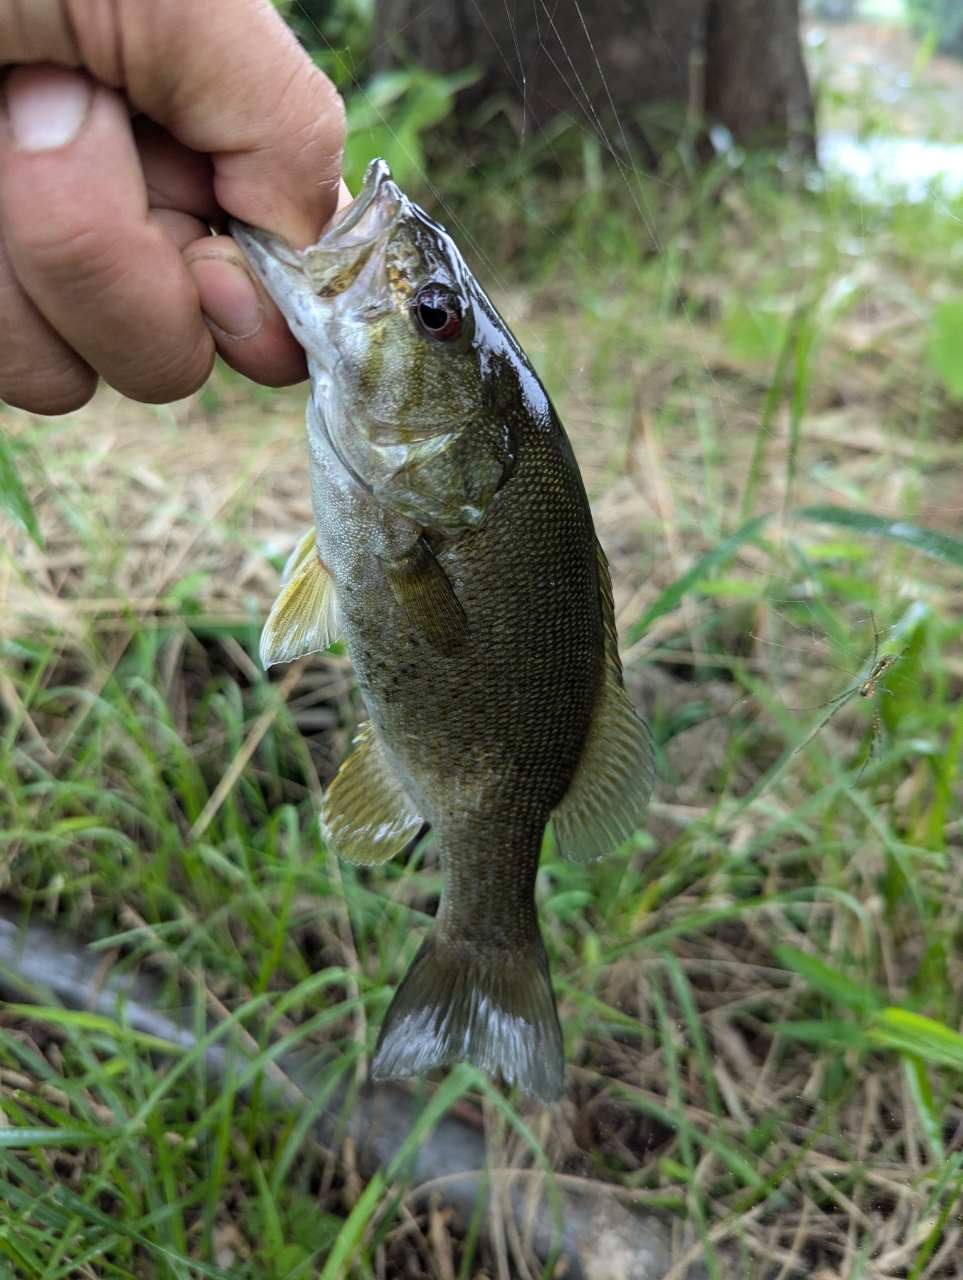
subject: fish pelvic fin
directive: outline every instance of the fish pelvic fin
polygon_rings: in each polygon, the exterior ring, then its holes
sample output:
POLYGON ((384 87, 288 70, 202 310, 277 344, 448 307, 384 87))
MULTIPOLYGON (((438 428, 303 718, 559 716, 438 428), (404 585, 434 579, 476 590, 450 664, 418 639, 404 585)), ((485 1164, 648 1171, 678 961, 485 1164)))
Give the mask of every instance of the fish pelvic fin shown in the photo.
POLYGON ((466 945, 447 946, 434 929, 429 932, 396 993, 383 1022, 370 1069, 374 1080, 394 1080, 464 1061, 516 1083, 523 1093, 547 1104, 561 1096, 564 1070, 563 1042, 550 977, 548 960, 541 938, 526 952, 497 952, 481 958, 466 945))
POLYGON ((355 748, 344 762, 326 793, 321 815, 322 834, 328 847, 341 858, 359 864, 373 864, 387 861, 401 851, 417 835, 423 824, 423 819, 413 808, 370 722, 365 722, 360 728, 355 740, 355 748))
POLYGON ((556 844, 563 857, 576 863, 596 860, 620 847, 641 824, 652 790, 654 778, 653 748, 648 728, 634 710, 625 692, 618 649, 611 581, 604 552, 597 542, 600 601, 605 637, 605 669, 603 685, 579 764, 564 797, 550 814, 556 844))
POLYGON ((315 530, 313 528, 301 539, 286 563, 281 580, 281 590, 273 605, 262 632, 259 655, 265 670, 273 664, 291 662, 308 654, 325 650, 339 637, 341 628, 338 620, 334 584, 318 553, 315 530))
POLYGON ((451 583, 424 537, 420 537, 407 554, 395 560, 382 560, 382 567, 390 590, 404 610, 411 624, 423 633, 433 647, 444 653, 454 652, 466 639, 468 632, 466 615, 451 583))

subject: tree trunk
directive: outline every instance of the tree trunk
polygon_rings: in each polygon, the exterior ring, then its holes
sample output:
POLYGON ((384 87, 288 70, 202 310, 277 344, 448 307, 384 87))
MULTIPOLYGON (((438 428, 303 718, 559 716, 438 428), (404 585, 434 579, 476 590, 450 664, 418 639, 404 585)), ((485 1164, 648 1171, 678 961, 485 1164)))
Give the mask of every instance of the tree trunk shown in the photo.
POLYGON ((432 0, 377 0, 371 69, 382 70, 411 58, 429 70, 447 74, 475 65, 483 76, 461 99, 468 109, 496 95, 516 119, 522 135, 541 128, 560 113, 570 114, 596 129, 631 131, 635 109, 657 101, 674 102, 694 118, 724 125, 738 143, 813 148, 813 105, 798 38, 798 0, 432 0))
POLYGON ((705 112, 708 119, 725 125, 739 143, 785 146, 798 153, 814 154, 813 103, 799 39, 798 0, 709 0, 706 47, 705 112))

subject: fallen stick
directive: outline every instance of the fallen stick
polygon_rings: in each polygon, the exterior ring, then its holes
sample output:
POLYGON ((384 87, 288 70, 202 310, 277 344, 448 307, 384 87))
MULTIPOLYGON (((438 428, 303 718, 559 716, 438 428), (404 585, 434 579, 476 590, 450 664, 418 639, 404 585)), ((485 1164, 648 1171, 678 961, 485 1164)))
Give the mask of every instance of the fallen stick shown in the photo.
MULTIPOLYGON (((0 903, 0 993, 13 1000, 50 1000, 55 1004, 115 1017, 122 999, 125 1023, 131 1028, 189 1049, 196 1043, 187 1014, 168 1013, 159 1008, 160 985, 144 973, 113 972, 104 980, 103 955, 47 926, 33 923, 17 925, 17 908, 0 903)), ((561 1208, 560 1275, 566 1280, 662 1280, 673 1266, 670 1225, 665 1217, 631 1202, 631 1191, 608 1184, 559 1176, 556 1185, 561 1208)), ((406 1202, 427 1206, 438 1192, 459 1228, 466 1231, 482 1186, 487 1147, 482 1133, 449 1112, 426 1136, 413 1163, 406 1202)), ((418 1118, 419 1104, 414 1092, 401 1085, 365 1085, 360 1089, 348 1125, 361 1169, 369 1175, 390 1165, 418 1118)), ((509 1184, 503 1203, 511 1206, 518 1231, 541 1261, 548 1259, 556 1242, 555 1220, 542 1172, 507 1168, 491 1170, 493 1183, 509 1184)), ((305 1050, 280 1057, 276 1074, 265 1071, 264 1094, 285 1110, 314 1095, 320 1084, 316 1051, 305 1050)), ((232 1054, 218 1044, 205 1050, 205 1066, 209 1076, 223 1081, 243 1071, 245 1045, 235 1043, 232 1054)), ((343 1090, 332 1097, 314 1120, 315 1134, 324 1145, 345 1128, 342 1114, 343 1090)), ((685 1280, 708 1280, 706 1265, 698 1260, 684 1271, 685 1280)), ((737 1275, 722 1250, 718 1257, 723 1278, 737 1275)))

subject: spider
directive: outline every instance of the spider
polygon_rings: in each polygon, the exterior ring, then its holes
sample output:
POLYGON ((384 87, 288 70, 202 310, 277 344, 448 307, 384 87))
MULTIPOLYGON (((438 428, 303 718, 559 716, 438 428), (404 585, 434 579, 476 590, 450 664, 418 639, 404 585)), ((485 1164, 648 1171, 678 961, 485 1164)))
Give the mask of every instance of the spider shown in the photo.
POLYGON ((893 667, 905 653, 905 649, 894 655, 890 654, 879 655, 879 635, 876 625, 875 617, 871 612, 874 634, 874 645, 868 676, 826 702, 810 708, 799 708, 815 710, 830 708, 828 713, 797 748, 796 753, 809 743, 835 715, 855 697, 871 700, 873 717, 870 749, 854 781, 854 785, 858 782, 877 749, 882 737, 882 727, 878 696, 880 682, 887 671, 893 667))

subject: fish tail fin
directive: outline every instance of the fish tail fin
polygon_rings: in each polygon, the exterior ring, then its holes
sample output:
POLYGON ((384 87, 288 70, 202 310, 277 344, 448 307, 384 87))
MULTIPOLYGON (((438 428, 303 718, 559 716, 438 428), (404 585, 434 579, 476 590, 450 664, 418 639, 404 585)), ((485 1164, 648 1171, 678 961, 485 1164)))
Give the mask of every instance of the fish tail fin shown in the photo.
POLYGON ((561 1095, 564 1067, 563 1043, 550 976, 548 959, 541 938, 521 955, 509 950, 483 955, 464 945, 448 945, 433 929, 426 937, 403 980, 384 1019, 372 1063, 373 1080, 399 1079, 465 1060, 493 1075, 500 1071, 505 1081, 514 1081, 525 1094, 549 1104, 561 1095))

